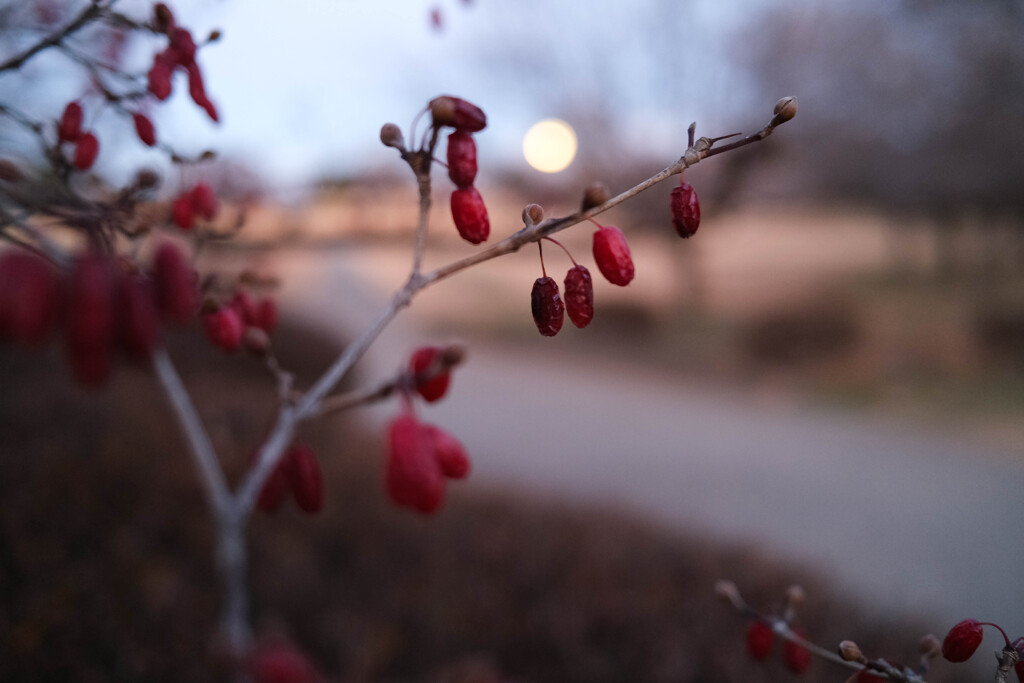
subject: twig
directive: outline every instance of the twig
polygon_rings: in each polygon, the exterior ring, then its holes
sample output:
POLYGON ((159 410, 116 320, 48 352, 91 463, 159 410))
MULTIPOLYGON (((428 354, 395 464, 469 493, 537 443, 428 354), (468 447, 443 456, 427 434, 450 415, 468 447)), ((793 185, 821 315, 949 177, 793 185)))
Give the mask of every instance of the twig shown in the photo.
POLYGON ((34 56, 45 49, 59 45, 70 36, 101 15, 104 5, 98 0, 93 0, 70 24, 17 55, 0 64, 0 72, 17 69, 34 56))

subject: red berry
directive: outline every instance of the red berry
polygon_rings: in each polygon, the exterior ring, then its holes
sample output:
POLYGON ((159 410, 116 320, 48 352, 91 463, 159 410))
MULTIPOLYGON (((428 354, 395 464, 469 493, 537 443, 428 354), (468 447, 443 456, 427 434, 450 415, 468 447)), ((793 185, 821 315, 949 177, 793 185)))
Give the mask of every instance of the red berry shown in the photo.
POLYGON ((533 317, 539 331, 544 336, 555 336, 561 329, 564 319, 564 306, 559 294, 557 283, 550 277, 545 276, 537 279, 533 286, 531 294, 531 308, 533 317))
POLYGON ((951 662, 958 663, 963 662, 970 658, 980 645, 983 639, 983 632, 982 625, 979 621, 972 619, 966 619, 953 626, 946 636, 942 645, 942 653, 944 658, 951 662))
POLYGON ((169 49, 155 55, 153 64, 147 76, 148 80, 148 90, 159 100, 166 100, 170 95, 172 91, 172 78, 174 66, 174 55, 169 49))
MULTIPOLYGON (((445 372, 437 375, 432 379, 416 383, 416 391, 428 402, 434 402, 446 395, 450 382, 450 373, 445 372)), ((429 346, 417 349, 410 358, 410 371, 415 375, 425 371, 443 351, 437 347, 429 346)))
POLYGON ((246 325, 253 326, 257 315, 256 310, 256 303, 252 296, 247 290, 239 289, 235 293, 230 303, 230 305, 237 309, 246 325))
POLYGON ((697 232, 700 221, 700 208, 696 192, 690 184, 683 182, 671 191, 670 204, 673 225, 680 237, 689 238, 697 232))
POLYGON ((287 461, 286 471, 290 487, 300 509, 309 514, 318 513, 322 508, 324 496, 324 488, 321 470, 318 462, 311 448, 302 444, 293 444, 284 457, 287 461))
POLYGON ((746 636, 746 642, 748 654, 754 659, 759 661, 767 659, 771 653, 774 642, 774 631, 769 625, 759 621, 752 621, 748 628, 746 636))
POLYGON ((189 62, 187 68, 189 83, 189 89, 190 95, 196 104, 203 108, 214 122, 219 121, 216 109, 206 94, 201 71, 195 62, 189 62))
MULTIPOLYGON (((783 660, 786 666, 795 674, 801 674, 807 671, 811 663, 811 652, 803 646, 787 640, 783 646, 783 660)), ((794 629, 794 633, 802 638, 806 637, 804 632, 799 629, 794 629)))
POLYGON ((195 273, 180 250, 172 243, 164 243, 158 249, 154 258, 153 278, 156 294, 157 307, 164 320, 171 322, 182 323, 189 321, 194 315, 198 304, 198 296, 195 273))
POLYGON ((172 219, 175 224, 183 230, 191 230, 195 224, 195 210, 190 193, 185 193, 178 196, 175 200, 172 206, 172 219))
POLYGON ((411 413, 405 413, 393 420, 389 427, 389 447, 386 468, 386 488, 389 496, 397 505, 409 507, 427 516, 435 512, 442 506, 444 494, 444 476, 435 454, 433 440, 411 413))
POLYGON ((564 295, 566 311, 570 319, 577 328, 585 328, 593 318, 594 312, 592 279, 588 269, 581 265, 577 265, 569 270, 564 281, 564 295))
POLYGON ((185 29, 176 27, 171 29, 169 34, 170 38, 169 48, 173 53, 176 63, 183 66, 188 66, 194 62, 196 51, 196 46, 190 32, 185 29))
POLYGON ((98 386, 105 381, 110 371, 110 361, 115 332, 114 270, 110 259, 103 254, 91 253, 77 259, 72 268, 68 286, 67 329, 67 349, 73 372, 80 383, 89 387, 98 386))
POLYGON ((79 138, 81 134, 81 126, 83 118, 83 110, 81 106, 76 100, 66 105, 58 126, 58 136, 61 141, 72 142, 76 142, 79 138))
POLYGON ((119 314, 118 321, 118 337, 121 345, 130 356, 139 361, 146 361, 150 359, 160 339, 159 320, 155 302, 155 295, 149 282, 136 273, 119 277, 117 296, 119 314))
POLYGON ((148 146, 154 146, 156 143, 156 134, 154 125, 148 117, 137 112, 132 114, 134 125, 138 136, 143 143, 148 146))
POLYGON ((203 326, 208 339, 216 346, 228 352, 232 352, 238 349, 241 344, 244 327, 241 317, 237 310, 229 306, 224 306, 213 312, 202 315, 203 326))
POLYGON ((478 171, 476 146, 471 134, 465 132, 457 131, 448 136, 447 154, 448 170, 449 176, 453 183, 460 188, 468 188, 472 186, 478 171))
POLYGON ((445 477, 453 479, 461 479, 467 476, 471 467, 469 458, 462 444, 447 432, 436 426, 424 424, 423 428, 433 443, 435 457, 445 477))
POLYGON ((319 673, 306 656, 287 642, 281 641, 259 644, 250 657, 248 668, 254 683, 318 683, 322 680, 319 673))
POLYGON ((53 267, 41 257, 21 250, 11 250, 0 256, 0 338, 9 337, 24 345, 33 346, 43 343, 53 330, 59 314, 61 294, 58 277, 53 267))
POLYGON ((206 220, 212 220, 216 215, 218 211, 218 202, 213 190, 207 183, 198 183, 192 190, 190 194, 190 201, 195 214, 206 220))
POLYGON ((87 170, 93 165, 98 155, 99 147, 98 140, 92 132, 82 134, 78 140, 73 159, 74 166, 80 170, 87 170))
POLYGON ((269 296, 260 300, 257 306, 255 318, 251 323, 251 325, 260 329, 269 334, 276 328, 278 322, 279 316, 278 308, 275 300, 269 296))
POLYGON ((453 220, 459 233, 462 238, 473 244, 483 243, 489 237, 489 218, 482 197, 474 187, 456 189, 452 194, 450 202, 453 220))
POLYGON ((1013 641, 1012 646, 1019 654, 1020 658, 1015 665, 1015 672, 1018 678, 1019 683, 1024 683, 1024 637, 1020 637, 1013 641))
POLYGON ((486 127, 486 117, 483 110, 463 99, 452 96, 440 96, 430 102, 433 123, 435 127, 444 126, 451 126, 460 131, 470 133, 479 131, 486 127))
POLYGON ((599 270, 606 279, 614 285, 625 286, 631 282, 635 274, 634 267, 629 248, 622 231, 614 226, 605 226, 594 232, 593 240, 593 255, 599 270))
MULTIPOLYGON (((257 508, 268 513, 273 513, 281 506, 287 493, 289 485, 287 474, 287 459, 284 455, 275 466, 262 487, 256 501, 257 508)), ((253 464, 258 453, 253 454, 253 464)))

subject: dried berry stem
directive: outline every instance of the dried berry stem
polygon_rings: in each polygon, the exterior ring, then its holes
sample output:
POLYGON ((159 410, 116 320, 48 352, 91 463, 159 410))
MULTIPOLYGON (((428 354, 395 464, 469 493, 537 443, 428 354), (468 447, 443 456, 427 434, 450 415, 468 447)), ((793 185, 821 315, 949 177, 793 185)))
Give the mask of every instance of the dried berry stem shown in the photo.
POLYGON ((575 267, 578 265, 567 248, 558 241, 550 237, 545 237, 545 239, 555 244, 561 248, 566 254, 575 267))

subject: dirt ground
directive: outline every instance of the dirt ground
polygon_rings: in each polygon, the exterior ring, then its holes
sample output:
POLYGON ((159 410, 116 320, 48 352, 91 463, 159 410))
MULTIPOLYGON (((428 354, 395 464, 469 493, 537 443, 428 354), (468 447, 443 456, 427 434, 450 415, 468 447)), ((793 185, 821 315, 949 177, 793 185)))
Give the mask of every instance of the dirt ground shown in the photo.
MULTIPOLYGON (((572 508, 462 483, 436 518, 425 520, 387 505, 380 482, 380 444, 351 420, 335 420, 301 434, 321 457, 327 484, 326 510, 311 520, 290 507, 271 519, 262 515, 251 525, 251 581, 257 634, 288 636, 310 655, 330 681, 778 681, 792 678, 776 657, 757 665, 744 655, 742 620, 715 600, 711 586, 721 577, 733 578, 754 605, 768 609, 794 581, 806 586, 808 597, 801 622, 824 645, 852 637, 868 652, 913 661, 923 624, 867 623, 828 581, 779 560, 728 547, 701 535, 672 533, 606 510, 572 508)), ((0 349, 0 681, 223 681, 214 656, 220 593, 212 565, 210 520, 190 462, 153 380, 141 371, 122 368, 106 390, 87 394, 70 384, 59 347, 39 354, 0 349)), ((225 358, 188 333, 171 345, 232 477, 236 479, 250 450, 266 428, 272 386, 249 358, 225 358)), ((277 340, 286 363, 302 375, 320 367, 333 348, 284 329, 277 340)), ((845 681, 846 672, 818 661, 806 679, 845 681)), ((939 662, 931 681, 950 681, 963 670, 939 662)))

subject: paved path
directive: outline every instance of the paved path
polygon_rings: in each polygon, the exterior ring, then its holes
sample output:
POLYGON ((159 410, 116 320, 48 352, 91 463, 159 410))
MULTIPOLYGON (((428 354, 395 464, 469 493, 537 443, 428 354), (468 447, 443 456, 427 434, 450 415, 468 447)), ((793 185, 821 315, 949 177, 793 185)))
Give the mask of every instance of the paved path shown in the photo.
MULTIPOLYGON (((1024 630, 1024 458, 1017 452, 827 413, 813 414, 765 405, 737 394, 674 381, 658 373, 609 363, 596 366, 548 351, 539 339, 540 353, 474 345, 469 362, 455 377, 450 397, 422 415, 458 434, 474 457, 474 481, 519 487, 559 498, 616 503, 671 527, 711 534, 731 542, 749 541, 828 572, 872 612, 934 615, 937 631, 966 616, 998 622, 1017 634, 1024 630)), ((319 320, 326 306, 348 326, 371 318, 374 308, 362 308, 367 299, 381 303, 383 295, 336 272, 305 264, 303 279, 290 285, 319 320)), ((405 318, 388 331, 361 368, 365 376, 382 376, 423 338, 405 318)), ((373 413, 379 420, 395 412, 390 404, 373 413)))

